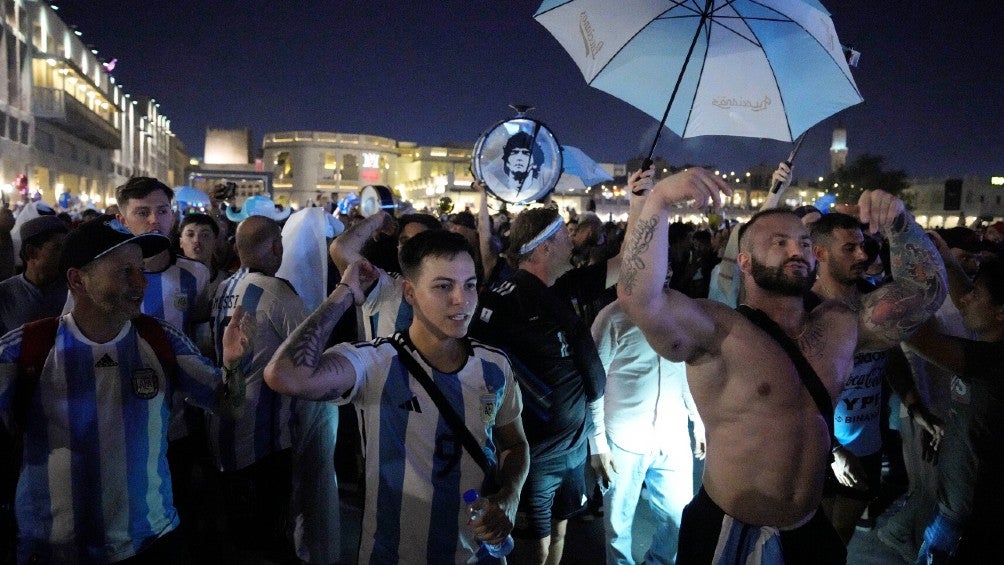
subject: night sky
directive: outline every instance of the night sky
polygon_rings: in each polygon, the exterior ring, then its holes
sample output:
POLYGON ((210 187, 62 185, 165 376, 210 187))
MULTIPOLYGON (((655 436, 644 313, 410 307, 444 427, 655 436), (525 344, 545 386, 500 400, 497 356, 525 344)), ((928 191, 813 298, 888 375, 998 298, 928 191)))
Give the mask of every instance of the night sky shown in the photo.
MULTIPOLYGON (((205 128, 251 128, 257 147, 266 131, 311 130, 371 134, 427 145, 450 143, 472 144, 489 126, 513 116, 509 103, 526 103, 537 108, 529 115, 547 124, 562 144, 577 146, 598 161, 621 162, 647 151, 658 122, 626 103, 586 85, 568 54, 532 16, 539 4, 537 0, 347 1, 64 0, 56 2, 62 20, 78 26, 84 42, 99 50, 99 57, 118 59, 113 75, 129 94, 155 97, 191 156, 202 156, 205 128)), ((851 71, 865 100, 811 128, 796 160, 795 177, 811 179, 828 172, 830 136, 837 123, 846 126, 851 159, 864 152, 885 155, 887 169, 904 169, 912 178, 1004 174, 1004 148, 1000 130, 1004 122, 1004 18, 997 2, 928 0, 821 0, 831 12, 841 42, 862 52, 860 65, 851 71)), ((760 162, 775 163, 786 157, 791 144, 768 140, 721 137, 681 138, 666 130, 655 153, 675 164, 709 164, 738 171, 760 162)))

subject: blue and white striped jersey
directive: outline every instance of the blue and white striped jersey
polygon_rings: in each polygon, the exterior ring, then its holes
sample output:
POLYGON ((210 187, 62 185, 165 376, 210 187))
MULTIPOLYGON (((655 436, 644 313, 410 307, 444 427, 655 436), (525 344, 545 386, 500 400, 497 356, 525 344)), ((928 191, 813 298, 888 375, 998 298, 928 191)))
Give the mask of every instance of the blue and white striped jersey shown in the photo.
MULTIPOLYGON (((399 360, 396 348, 386 338, 372 341, 337 345, 332 349, 350 361, 356 372, 356 384, 342 403, 353 403, 358 413, 366 470, 366 498, 363 516, 359 563, 472 563, 488 557, 483 551, 476 555, 479 544, 467 536, 467 514, 461 498, 466 489, 481 489, 485 474, 464 448, 420 383, 412 378, 399 360)), ((431 368, 420 356, 415 358, 424 367, 492 461, 497 462, 492 428, 508 424, 519 418, 523 402, 507 357, 499 350, 472 341, 468 362, 456 373, 442 373, 431 368)))
POLYGON ((366 297, 365 301, 360 306, 361 316, 360 323, 363 327, 363 338, 368 341, 380 337, 388 337, 399 331, 405 331, 411 324, 413 313, 412 307, 403 297, 402 285, 403 277, 399 274, 391 274, 380 269, 377 282, 366 297))
MULTIPOLYGON (((149 273, 145 275, 148 284, 141 309, 143 313, 166 321, 181 331, 186 332, 191 330, 188 324, 192 319, 192 312, 201 305, 208 304, 209 297, 205 293, 211 275, 209 269, 202 263, 179 255, 173 264, 160 273, 149 273)), ((169 439, 173 440, 188 436, 189 430, 182 409, 173 409, 169 432, 169 439)), ((179 395, 172 400, 179 408, 184 407, 184 397, 179 395)))
POLYGON ((308 315, 302 300, 285 280, 242 268, 218 285, 211 307, 211 323, 217 359, 222 359, 222 333, 239 305, 253 318, 255 323, 246 330, 252 357, 250 365, 244 369, 246 384, 246 399, 243 414, 234 420, 213 415, 208 417, 210 445, 219 469, 226 471, 233 471, 247 467, 271 453, 291 447, 290 427, 294 418, 292 397, 278 394, 265 384, 263 378, 264 369, 281 343, 308 315))
MULTIPOLYGON (((30 402, 24 433, 24 463, 17 486, 16 511, 21 539, 18 549, 20 563, 37 552, 47 560, 66 562, 116 561, 132 556, 145 544, 177 527, 179 520, 174 507, 166 455, 171 393, 179 386, 192 401, 210 409, 220 378, 219 370, 176 328, 161 322, 178 360, 177 378, 168 378, 153 349, 128 322, 114 339, 101 345, 90 341, 79 331, 71 313, 60 320, 53 349, 49 352, 30 402)), ((13 409, 22 332, 20 328, 0 338, 0 417, 9 418, 13 409)))
POLYGON ((143 313, 166 321, 182 331, 186 331, 194 313, 201 302, 207 302, 210 297, 204 295, 211 276, 209 269, 202 263, 179 255, 175 263, 160 273, 149 273, 145 275, 148 284, 141 309, 143 313))

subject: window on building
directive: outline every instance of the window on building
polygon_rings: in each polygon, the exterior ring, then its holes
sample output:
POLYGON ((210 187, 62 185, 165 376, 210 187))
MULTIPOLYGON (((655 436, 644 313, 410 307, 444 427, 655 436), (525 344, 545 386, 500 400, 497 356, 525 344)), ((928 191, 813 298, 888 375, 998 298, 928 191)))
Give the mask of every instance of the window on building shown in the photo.
POLYGON ((18 141, 19 129, 19 121, 16 117, 12 116, 8 116, 7 123, 7 137, 14 141, 18 141))
POLYGON ((7 63, 6 68, 7 72, 8 92, 8 100, 10 104, 17 105, 20 98, 20 73, 18 72, 16 38, 12 33, 6 33, 6 46, 7 63))
POLYGON ((359 168, 357 158, 355 155, 346 155, 343 157, 342 180, 359 181, 359 168))
POLYGON ((0 137, 7 137, 7 116, 5 112, 0 111, 0 137))
POLYGON ((293 175, 292 170, 292 158, 290 152, 280 152, 276 158, 274 170, 274 175, 277 180, 283 180, 292 178, 293 175))
POLYGON ((20 123, 20 143, 25 145, 29 145, 29 123, 22 121, 20 123))
POLYGON ((55 145, 53 134, 42 131, 36 131, 35 138, 35 146, 41 150, 50 153, 54 153, 55 145))
POLYGON ((337 170, 337 161, 336 156, 334 152, 325 152, 324 157, 324 161, 323 168, 327 170, 337 170))

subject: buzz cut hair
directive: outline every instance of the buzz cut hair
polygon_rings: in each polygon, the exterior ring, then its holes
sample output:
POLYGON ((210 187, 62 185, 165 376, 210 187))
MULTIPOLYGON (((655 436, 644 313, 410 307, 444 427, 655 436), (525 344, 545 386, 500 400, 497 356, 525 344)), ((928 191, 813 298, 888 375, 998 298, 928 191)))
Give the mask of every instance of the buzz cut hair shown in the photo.
POLYGON ((740 250, 744 250, 743 242, 745 234, 751 226, 764 217, 779 215, 789 215, 796 218, 799 218, 792 210, 786 207, 779 207, 759 211, 752 216, 750 220, 740 226, 738 233, 738 246, 740 250))

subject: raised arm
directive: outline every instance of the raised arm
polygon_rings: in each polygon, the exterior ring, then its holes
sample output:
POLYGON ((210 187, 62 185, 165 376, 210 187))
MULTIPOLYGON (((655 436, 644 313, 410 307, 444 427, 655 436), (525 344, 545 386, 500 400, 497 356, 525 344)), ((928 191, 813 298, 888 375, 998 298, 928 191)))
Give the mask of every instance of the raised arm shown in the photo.
POLYGON ((333 240, 329 248, 329 255, 340 273, 344 273, 348 266, 363 259, 361 251, 366 242, 381 230, 386 231, 394 229, 394 218, 385 212, 381 211, 352 226, 333 240))
POLYGON ((483 181, 477 180, 470 185, 479 195, 477 226, 479 249, 482 265, 481 281, 486 281, 496 266, 499 256, 492 248, 493 235, 491 225, 490 212, 488 206, 487 189, 483 181))
POLYGON ((931 230, 926 233, 937 249, 945 265, 945 269, 947 274, 949 296, 957 308, 961 302, 961 298, 972 290, 973 285, 972 281, 947 243, 936 231, 931 230))
MULTIPOLYGON (((625 233, 629 234, 643 208, 644 203, 654 184, 653 178, 655 171, 654 164, 647 170, 638 170, 631 174, 628 179, 629 199, 629 207, 627 224, 625 233)), ((617 255, 607 260, 605 288, 609 288, 618 282, 622 267, 627 239, 626 236, 617 255)))
POLYGON ((872 233, 882 231, 889 239, 893 281, 864 296, 859 314, 859 350, 886 349, 895 345, 913 332, 941 306, 947 293, 945 266, 934 245, 904 206, 902 200, 882 191, 865 191, 859 199, 859 211, 861 222, 868 224, 872 233))
POLYGON ((643 205, 639 218, 631 227, 626 236, 623 261, 617 288, 618 299, 627 314, 640 328, 654 349, 661 355, 671 360, 686 361, 710 346, 714 335, 715 323, 709 314, 695 301, 683 294, 671 289, 664 289, 668 268, 668 221, 671 204, 693 199, 701 208, 710 203, 720 207, 722 194, 731 195, 731 189, 720 179, 704 169, 692 168, 666 178, 657 183, 643 205))
POLYGON ((343 274, 342 280, 322 304, 301 324, 295 329, 279 347, 265 369, 264 378, 269 387, 280 393, 313 400, 331 400, 343 396, 355 383, 355 369, 346 358, 330 350, 324 351, 325 344, 334 327, 346 310, 364 299, 362 288, 375 276, 375 270, 367 261, 350 264, 343 274))

